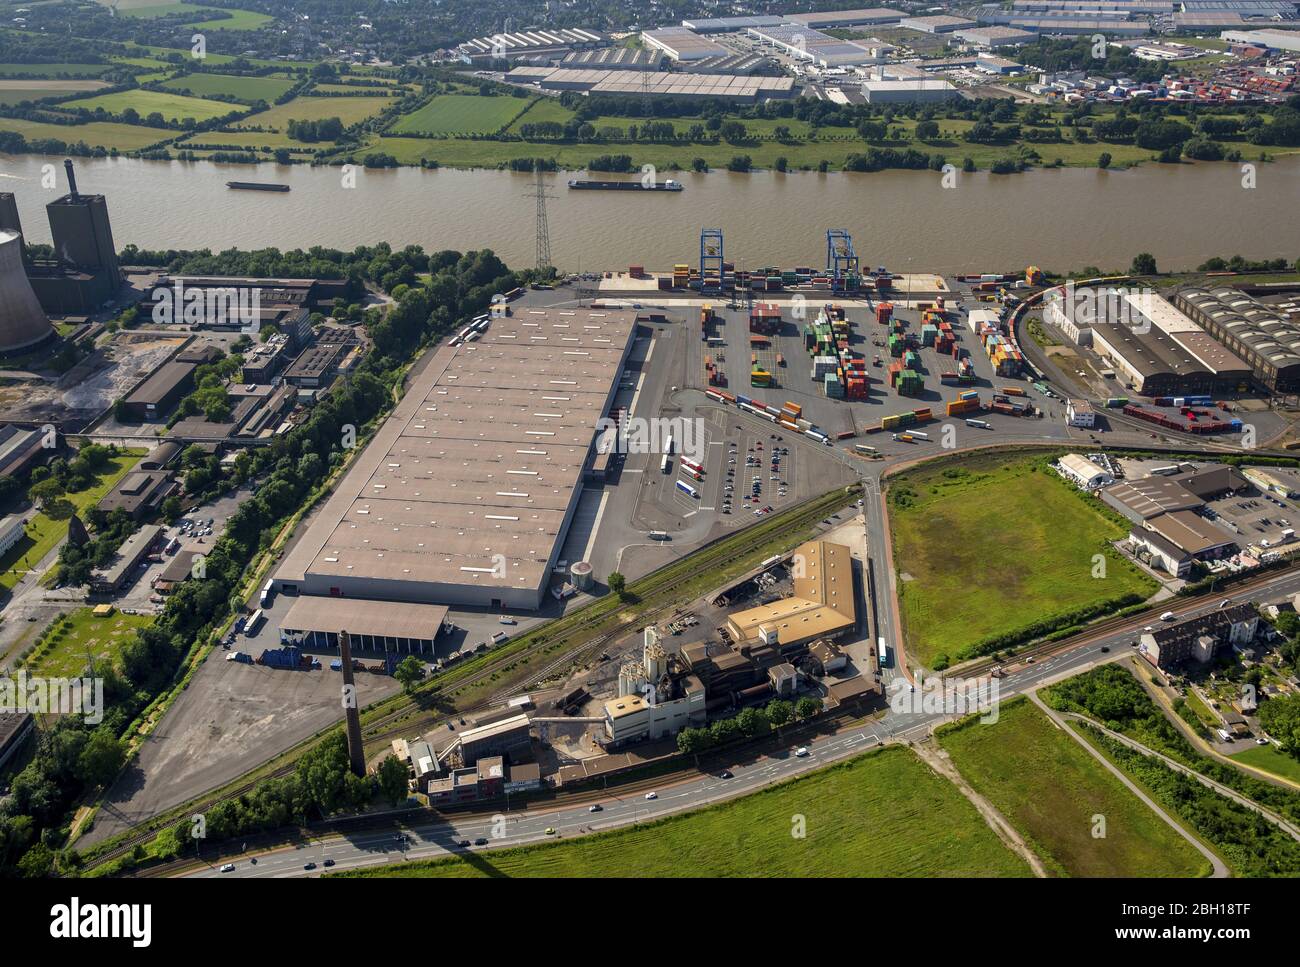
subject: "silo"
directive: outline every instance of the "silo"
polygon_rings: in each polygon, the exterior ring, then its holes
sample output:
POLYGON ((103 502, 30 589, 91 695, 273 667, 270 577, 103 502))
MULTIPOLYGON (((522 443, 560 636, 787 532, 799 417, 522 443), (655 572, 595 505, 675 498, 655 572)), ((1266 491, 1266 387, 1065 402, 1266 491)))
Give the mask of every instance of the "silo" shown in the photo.
POLYGON ((661 681, 667 673, 668 669, 667 655, 662 647, 656 642, 647 642, 643 649, 643 661, 644 673, 648 681, 657 683, 661 681))
POLYGON ((573 585, 580 591, 590 591, 593 585, 593 569, 591 563, 584 561, 579 561, 570 566, 570 575, 573 585))
POLYGON ((646 683, 646 679, 642 667, 636 663, 629 661, 621 666, 618 679, 618 697, 625 697, 631 695, 640 695, 646 683))
POLYGON ((11 231, 0 231, 0 355, 9 355, 28 351, 53 338, 55 332, 40 306, 23 267, 21 236, 11 231))

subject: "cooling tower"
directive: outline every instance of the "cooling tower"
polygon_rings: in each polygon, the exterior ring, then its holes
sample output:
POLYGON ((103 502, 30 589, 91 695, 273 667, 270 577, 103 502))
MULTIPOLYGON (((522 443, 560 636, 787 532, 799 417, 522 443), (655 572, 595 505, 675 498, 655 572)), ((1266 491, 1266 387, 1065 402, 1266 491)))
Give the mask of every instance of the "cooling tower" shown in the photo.
POLYGON ((10 355, 31 349, 53 337, 55 333, 39 304, 23 266, 21 236, 11 231, 0 231, 0 355, 10 355))

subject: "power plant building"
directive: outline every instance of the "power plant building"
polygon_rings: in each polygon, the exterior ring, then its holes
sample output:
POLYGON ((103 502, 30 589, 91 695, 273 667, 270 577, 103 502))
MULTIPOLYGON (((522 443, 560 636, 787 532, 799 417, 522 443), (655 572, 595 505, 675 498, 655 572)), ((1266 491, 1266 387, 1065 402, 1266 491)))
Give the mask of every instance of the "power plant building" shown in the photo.
POLYGON ((635 329, 634 311, 550 308, 517 310, 514 315, 494 318, 478 340, 438 350, 274 576, 282 592, 369 600, 532 610, 539 608, 582 492, 583 470, 593 451, 599 421, 609 410, 635 329))
POLYGON ((46 206, 55 256, 54 260, 32 260, 28 267, 28 277, 42 307, 48 312, 62 314, 90 314, 115 298, 122 284, 122 276, 118 262, 105 197, 97 194, 82 194, 78 191, 71 161, 65 161, 69 192, 46 206))
POLYGON ((26 275, 22 251, 22 236, 14 231, 0 230, 0 356, 16 355, 29 352, 54 339, 56 335, 26 275))

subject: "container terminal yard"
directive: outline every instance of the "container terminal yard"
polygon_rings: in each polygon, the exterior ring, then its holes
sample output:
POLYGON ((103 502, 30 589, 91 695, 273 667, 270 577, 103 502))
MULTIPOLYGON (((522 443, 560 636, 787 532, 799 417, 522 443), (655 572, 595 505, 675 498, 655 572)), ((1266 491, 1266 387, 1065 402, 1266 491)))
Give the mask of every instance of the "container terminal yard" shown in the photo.
MULTIPOLYGON (((704 684, 708 710, 795 688, 830 705, 879 702, 896 678, 911 679, 914 670, 902 642, 883 493, 886 472, 953 450, 1026 444, 1080 447, 1237 449, 1246 423, 1265 446, 1285 433, 1289 421, 1259 391, 1196 394, 1159 373, 1143 388, 1118 350, 1083 345, 1071 356, 1045 351, 1023 331, 1028 310, 1047 293, 1035 272, 958 277, 859 269, 848 233, 828 232, 828 267, 742 274, 723 259, 720 232, 703 232, 700 265, 677 265, 658 273, 636 266, 511 292, 501 312, 481 318, 420 360, 401 403, 326 502, 299 527, 273 576, 260 625, 234 642, 252 656, 292 647, 330 661, 345 618, 362 660, 416 654, 436 670, 498 646, 605 593, 605 576, 616 571, 631 581, 832 491, 861 487, 813 530, 848 556, 855 604, 851 622, 832 637, 778 646, 781 633, 734 621, 737 613, 797 599, 788 554, 658 620, 679 727, 697 723, 695 681, 704 684), (732 650, 770 635, 773 660, 726 673, 732 650), (434 538, 450 553, 432 561, 419 549, 434 538), (631 445, 642 425, 651 425, 650 446, 631 445), (1142 396, 1154 386, 1183 396, 1142 396), (699 653, 673 651, 702 641, 699 653)), ((543 676, 519 682, 528 703, 507 706, 547 784, 579 781, 671 746, 671 732, 626 751, 609 704, 626 696, 624 665, 659 671, 641 632, 631 630, 605 642, 602 652, 552 663, 543 676)), ((144 777, 102 814, 89 840, 101 839, 245 772, 250 757, 289 746, 335 718, 323 703, 268 732, 231 728, 232 740, 188 766, 203 742, 199 727, 236 693, 272 687, 277 673, 207 662, 165 739, 147 745, 139 765, 144 777)), ((473 768, 448 724, 419 736, 451 768, 473 768)), ((483 729, 506 714, 480 708, 483 729)))

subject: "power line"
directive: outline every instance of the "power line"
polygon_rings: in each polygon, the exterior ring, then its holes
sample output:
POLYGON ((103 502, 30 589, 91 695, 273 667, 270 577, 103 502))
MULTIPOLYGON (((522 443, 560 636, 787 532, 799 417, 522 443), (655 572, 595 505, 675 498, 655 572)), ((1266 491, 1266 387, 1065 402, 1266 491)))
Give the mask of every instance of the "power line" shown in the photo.
POLYGON ((552 266, 546 199, 553 196, 549 193, 545 185, 540 160, 536 169, 536 182, 533 192, 526 193, 525 197, 534 197, 536 201, 536 267, 540 272, 552 266))

